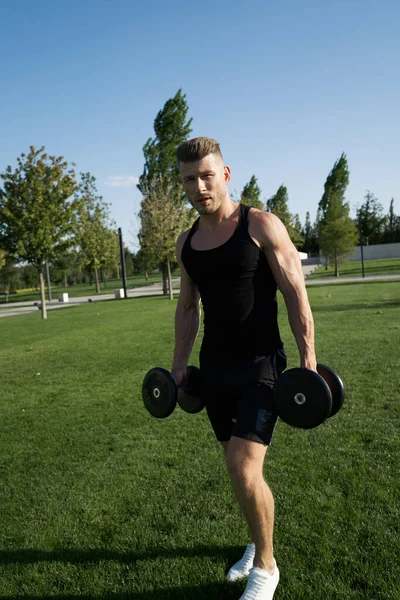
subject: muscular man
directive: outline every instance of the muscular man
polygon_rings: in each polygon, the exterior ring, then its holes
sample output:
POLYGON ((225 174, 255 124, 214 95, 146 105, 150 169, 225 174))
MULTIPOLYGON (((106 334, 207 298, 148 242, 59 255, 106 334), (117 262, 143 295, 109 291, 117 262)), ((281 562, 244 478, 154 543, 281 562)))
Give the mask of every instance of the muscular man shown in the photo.
POLYGON ((228 471, 235 495, 253 538, 242 559, 231 568, 227 576, 230 581, 249 576, 248 582, 241 600, 272 600, 279 578, 279 572, 273 553, 274 499, 263 475, 263 464, 277 419, 272 394, 275 379, 286 368, 286 358, 277 323, 277 287, 282 293, 287 307, 289 322, 300 353, 300 366, 316 370, 313 320, 307 296, 299 255, 281 221, 275 215, 234 203, 230 198, 227 189, 231 174, 230 168, 224 164, 218 141, 205 137, 199 137, 188 141, 177 148, 176 154, 184 190, 190 203, 200 215, 192 228, 179 236, 176 246, 177 259, 181 269, 181 285, 175 320, 175 347, 172 372, 178 386, 183 383, 190 354, 199 329, 201 300, 204 311, 204 334, 200 354, 200 366, 206 390, 206 410, 217 439, 223 446, 228 471))

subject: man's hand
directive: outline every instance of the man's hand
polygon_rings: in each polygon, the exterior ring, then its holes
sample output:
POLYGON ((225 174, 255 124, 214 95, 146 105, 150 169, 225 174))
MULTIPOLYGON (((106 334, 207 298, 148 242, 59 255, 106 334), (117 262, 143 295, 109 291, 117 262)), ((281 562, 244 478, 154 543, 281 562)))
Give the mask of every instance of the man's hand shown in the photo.
POLYGON ((178 388, 183 387, 185 383, 187 367, 179 367, 175 369, 173 367, 171 373, 171 374, 178 388))

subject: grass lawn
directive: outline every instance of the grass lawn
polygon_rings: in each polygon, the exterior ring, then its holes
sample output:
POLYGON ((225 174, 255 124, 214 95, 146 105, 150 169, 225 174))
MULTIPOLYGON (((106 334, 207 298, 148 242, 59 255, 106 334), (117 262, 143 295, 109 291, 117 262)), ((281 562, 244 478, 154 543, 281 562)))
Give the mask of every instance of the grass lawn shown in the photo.
MULTIPOLYGON (((96 296, 96 291, 95 282, 91 286, 88 284, 78 284, 65 287, 54 286, 51 288, 53 300, 58 298, 58 295, 62 293, 68 293, 70 297, 96 296)), ((161 273, 156 272, 150 273, 147 281, 144 274, 133 275, 127 278, 127 289, 131 289, 152 284, 162 281, 161 273)), ((9 303, 27 301, 40 301, 40 291, 20 291, 9 296, 9 303)), ((123 288, 122 278, 117 280, 109 280, 104 283, 100 283, 100 294, 108 294, 113 293, 115 289, 123 288)), ((4 294, 0 294, 0 305, 3 304, 6 306, 4 294)), ((179 277, 180 270, 173 272, 172 277, 179 277)), ((47 286, 46 289, 46 299, 48 298, 47 293, 47 286)))
MULTIPOLYGON (((400 275, 400 258, 393 258, 391 259, 369 260, 364 262, 364 270, 365 276, 376 275, 400 275)), ((339 266, 339 277, 358 277, 362 278, 362 265, 361 261, 357 261, 353 262, 349 262, 339 266)), ((334 267, 329 267, 326 271, 325 265, 321 265, 306 279, 318 279, 322 278, 335 277, 334 267)))
MULTIPOLYGON (((220 450, 204 413, 191 416, 178 409, 166 421, 153 420, 143 408, 140 393, 142 377, 151 366, 170 366, 173 347, 173 319, 176 302, 159 297, 90 304, 52 312, 44 323, 36 313, 0 321, 1 408, 0 433, 0 599, 115 600, 232 600, 240 598, 244 585, 224 583, 226 569, 241 556, 248 533, 232 494, 220 450)), ((282 574, 275 600, 399 600, 400 512, 399 462, 400 436, 399 369, 400 306, 398 281, 311 287, 308 291, 315 318, 318 359, 336 368, 345 382, 347 397, 340 413, 315 430, 299 431, 279 422, 267 459, 265 472, 276 499, 275 555, 282 574)), ((299 363, 281 300, 280 324, 291 368, 299 363)), ((196 365, 199 341, 192 362, 196 365)))

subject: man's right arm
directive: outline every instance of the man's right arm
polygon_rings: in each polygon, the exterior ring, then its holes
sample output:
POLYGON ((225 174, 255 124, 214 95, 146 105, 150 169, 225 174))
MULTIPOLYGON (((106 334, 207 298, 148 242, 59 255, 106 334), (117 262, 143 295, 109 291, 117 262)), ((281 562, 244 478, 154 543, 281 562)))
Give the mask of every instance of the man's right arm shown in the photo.
POLYGON ((176 245, 176 254, 177 260, 180 266, 181 273, 180 292, 175 315, 175 345, 172 369, 172 374, 178 386, 182 385, 185 375, 191 351, 199 330, 200 322, 200 295, 197 287, 185 270, 181 257, 181 252, 187 236, 189 232, 185 232, 179 236, 176 245))

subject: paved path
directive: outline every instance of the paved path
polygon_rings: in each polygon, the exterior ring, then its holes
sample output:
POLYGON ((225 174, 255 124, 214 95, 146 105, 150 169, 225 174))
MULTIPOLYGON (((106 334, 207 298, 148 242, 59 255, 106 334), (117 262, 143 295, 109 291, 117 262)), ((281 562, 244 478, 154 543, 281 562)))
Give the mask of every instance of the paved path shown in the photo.
POLYGON ((379 280, 400 280, 400 273, 395 275, 385 275, 365 276, 363 279, 361 276, 357 277, 342 277, 336 278, 332 277, 317 279, 306 280, 306 285, 323 284, 338 284, 348 282, 358 282, 360 283, 368 281, 379 280))
MULTIPOLYGON (((69 307, 87 303, 90 301, 95 302, 115 299, 114 293, 110 294, 93 295, 70 298, 68 303, 59 302, 58 300, 47 301, 46 304, 47 309, 50 310, 69 307)), ((0 317, 14 316, 20 314, 24 314, 34 312, 40 312, 38 306, 34 306, 34 304, 31 300, 30 302, 20 302, 10 303, 8 308, 4 308, 5 304, 0 304, 0 317)), ((128 290, 128 298, 136 297, 162 295, 162 283, 156 283, 148 286, 140 287, 128 290)), ((180 280, 179 278, 172 280, 173 286, 179 284, 180 280)), ((174 289, 174 293, 178 291, 174 289)))
MULTIPOLYGON (((398 275, 383 275, 360 277, 346 277, 320 279, 306 280, 306 285, 320 285, 337 284, 349 282, 363 282, 375 280, 400 280, 400 274, 398 275)), ((47 309, 50 310, 69 307, 87 303, 90 300, 94 302, 115 299, 113 294, 102 294, 89 296, 70 298, 69 303, 63 303, 56 300, 46 303, 47 309)), ((10 303, 9 308, 4 308, 5 304, 0 304, 0 317, 6 317, 35 312, 39 312, 38 307, 33 305, 33 301, 27 302, 10 303)), ((128 298, 137 297, 162 295, 162 283, 156 283, 151 285, 128 290, 128 298)), ((172 280, 173 285, 178 285, 180 281, 179 278, 172 280)), ((174 293, 179 292, 179 289, 174 289, 174 293)))

